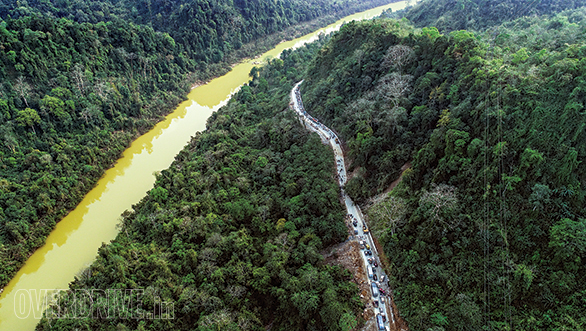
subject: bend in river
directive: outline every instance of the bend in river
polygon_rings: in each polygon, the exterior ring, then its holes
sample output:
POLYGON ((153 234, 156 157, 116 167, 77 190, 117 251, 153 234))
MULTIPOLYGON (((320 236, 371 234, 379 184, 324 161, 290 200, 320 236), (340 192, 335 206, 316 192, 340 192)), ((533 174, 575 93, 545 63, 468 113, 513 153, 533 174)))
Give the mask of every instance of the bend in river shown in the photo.
MULTIPOLYGON (((231 96, 243 84, 249 81, 248 74, 254 65, 252 60, 237 65, 229 73, 191 91, 187 101, 180 104, 178 108, 150 131, 133 142, 113 168, 107 170, 103 176, 77 207, 58 223, 47 239, 45 244, 33 254, 6 287, 0 297, 0 330, 33 330, 42 314, 42 309, 31 309, 35 300, 30 294, 41 294, 40 289, 66 289, 74 276, 92 263, 100 246, 114 239, 118 232, 117 226, 121 214, 139 201, 153 185, 155 180, 153 173, 168 168, 173 161, 175 156, 189 141, 196 132, 204 130, 207 118, 215 111, 225 104, 231 96)), ((320 33, 327 33, 337 30, 344 21, 368 19, 378 15, 384 10, 390 8, 397 10, 406 7, 406 0, 369 10, 346 17, 333 24, 300 38, 280 44, 270 51, 262 55, 262 59, 276 57, 285 49, 298 47, 317 38, 320 33)))

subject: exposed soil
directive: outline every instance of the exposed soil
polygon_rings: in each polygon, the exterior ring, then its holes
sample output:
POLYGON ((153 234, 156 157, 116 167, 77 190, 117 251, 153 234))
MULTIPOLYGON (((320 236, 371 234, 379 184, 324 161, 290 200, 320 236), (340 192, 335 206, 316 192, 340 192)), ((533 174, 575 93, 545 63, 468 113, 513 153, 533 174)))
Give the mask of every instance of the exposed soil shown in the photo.
POLYGON ((386 196, 387 197, 390 191, 395 188, 402 179, 403 178, 403 174, 407 169, 411 167, 411 162, 406 162, 401 168, 401 176, 391 183, 387 189, 382 193, 372 197, 365 202, 364 205, 361 205, 361 209, 366 210, 372 206, 383 200, 386 196))
MULTIPOLYGON (((366 272, 363 267, 363 263, 360 252, 359 244, 354 240, 348 240, 340 244, 329 248, 328 247, 328 252, 324 255, 326 264, 333 265, 340 265, 349 270, 354 277, 351 281, 357 284, 359 288, 360 297, 365 306, 365 308, 360 317, 364 320, 366 320, 365 326, 374 323, 374 311, 370 299, 371 295, 369 285, 367 279, 366 272)), ((359 330, 365 330, 364 328, 359 330)))
POLYGON ((382 193, 386 195, 387 194, 393 189, 394 189, 397 184, 402 180, 404 171, 411 167, 411 162, 406 162, 401 168, 401 174, 399 178, 398 178, 390 184, 390 186, 382 193))
MULTIPOLYGON (((366 271, 364 270, 360 247, 357 241, 352 239, 352 225, 347 221, 348 233, 348 240, 337 245, 329 247, 321 253, 325 259, 324 263, 331 265, 340 265, 349 270, 354 277, 352 281, 358 285, 361 299, 365 307, 360 317, 366 322, 357 330, 366 331, 378 331, 375 315, 375 309, 371 301, 371 294, 367 278, 366 271)), ((392 308, 394 312, 386 311, 386 317, 391 320, 390 327, 390 331, 407 331, 409 330, 405 321, 399 317, 399 312, 393 301, 392 308), (392 316, 394 316, 395 323, 392 323, 392 316)), ((390 264, 380 245, 374 236, 373 239, 379 252, 380 262, 388 274, 390 264)), ((393 291, 389 291, 391 295, 393 291)))

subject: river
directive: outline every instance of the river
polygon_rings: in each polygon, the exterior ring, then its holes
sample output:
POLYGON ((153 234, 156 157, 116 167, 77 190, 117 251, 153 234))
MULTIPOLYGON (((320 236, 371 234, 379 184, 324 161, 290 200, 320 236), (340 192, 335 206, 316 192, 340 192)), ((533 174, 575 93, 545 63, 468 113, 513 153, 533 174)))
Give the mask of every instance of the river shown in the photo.
MULTIPOLYGON (((42 289, 66 289, 73 278, 93 262, 99 247, 115 238, 118 232, 117 226, 121 214, 139 201, 153 185, 155 180, 154 173, 169 167, 173 161, 175 156, 189 141, 195 132, 204 130, 207 118, 215 111, 227 103, 232 94, 236 92, 241 85, 249 81, 248 74, 254 65, 255 60, 247 60, 237 65, 228 73, 192 90, 188 95, 188 99, 180 104, 174 112, 170 114, 150 131, 135 140, 113 167, 108 170, 77 207, 58 223, 47 239, 45 245, 36 250, 6 287, 0 297, 0 330, 34 330, 43 309, 32 309, 35 294, 40 295, 42 289)), ((402 1, 348 16, 326 27, 297 39, 279 44, 273 49, 263 54, 262 59, 277 57, 283 50, 297 47, 317 39, 320 33, 327 33, 337 30, 344 21, 368 19, 378 15, 384 10, 390 8, 397 10, 405 7, 407 1, 402 1)))

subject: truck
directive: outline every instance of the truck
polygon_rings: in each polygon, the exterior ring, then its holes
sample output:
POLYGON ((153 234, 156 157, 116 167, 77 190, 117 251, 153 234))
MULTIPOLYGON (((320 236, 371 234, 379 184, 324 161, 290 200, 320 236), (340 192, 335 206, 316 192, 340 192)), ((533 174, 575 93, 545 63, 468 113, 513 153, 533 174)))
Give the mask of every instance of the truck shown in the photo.
POLYGON ((368 278, 372 279, 373 277, 373 271, 371 266, 369 265, 367 265, 367 268, 368 278))
POLYGON ((372 296, 376 298, 379 294, 379 290, 377 284, 373 282, 372 284, 371 282, 372 296))
POLYGON ((381 314, 377 314, 377 320, 378 330, 385 330, 385 327, 382 315, 381 314))

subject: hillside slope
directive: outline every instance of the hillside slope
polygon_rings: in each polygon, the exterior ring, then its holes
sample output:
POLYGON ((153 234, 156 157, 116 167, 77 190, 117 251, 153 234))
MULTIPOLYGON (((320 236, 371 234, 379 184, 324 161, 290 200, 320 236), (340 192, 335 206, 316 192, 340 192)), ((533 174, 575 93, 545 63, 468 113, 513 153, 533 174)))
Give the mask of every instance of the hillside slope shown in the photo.
POLYGON ((551 15, 569 9, 575 9, 586 5, 586 0, 501 0, 497 1, 491 0, 425 0, 406 12, 405 16, 418 27, 434 26, 438 28, 440 32, 445 33, 452 31, 467 29, 481 31, 493 26, 525 16, 538 15, 551 15))
POLYGON ((508 327, 517 330, 581 328, 586 325, 582 311, 586 303, 586 269, 582 262, 586 257, 586 215, 584 211, 586 174, 586 117, 583 91, 586 72, 583 59, 586 10, 580 9, 562 13, 550 19, 525 18, 504 24, 494 41, 465 31, 441 35, 434 29, 413 30, 402 21, 380 20, 346 25, 320 52, 308 70, 303 89, 307 110, 342 135, 353 158, 354 176, 346 186, 346 192, 363 202, 384 191, 397 176, 402 165, 412 158, 412 166, 390 196, 383 196, 368 212, 372 229, 391 258, 391 282, 399 309, 414 330, 477 330, 489 324, 493 330, 508 327))
POLYGON ((253 55, 282 40, 284 34, 268 35, 292 24, 319 16, 328 22, 339 15, 379 4, 384 1, 310 1, 311 6, 293 6, 298 2, 293 0, 270 2, 270 6, 293 7, 290 11, 271 10, 257 2, 203 1, 168 2, 158 9, 171 10, 171 17, 165 17, 165 26, 145 25, 147 18, 131 14, 133 2, 102 1, 58 1, 2 2, 0 31, 0 288, 5 285, 35 248, 39 247, 56 223, 76 205, 133 139, 150 128, 181 101, 194 83, 226 72, 239 56, 253 55), (251 43, 243 52, 236 54, 235 48, 245 42, 258 40, 262 36, 258 49, 251 43), (278 20, 279 24, 264 27, 264 20, 278 20), (100 16, 85 21, 80 13, 100 16), (292 15, 281 19, 282 14, 292 15))
MULTIPOLYGON (((266 68, 253 72, 254 79, 250 86, 245 86, 229 103, 209 119, 207 130, 196 135, 168 170, 162 171, 154 187, 145 198, 123 217, 121 232, 114 241, 100 249, 98 258, 85 273, 70 286, 75 290, 145 289, 140 314, 151 312, 155 299, 174 304, 174 319, 124 319, 121 314, 109 319, 79 318, 43 319, 37 330, 72 330, 83 327, 101 331, 115 327, 131 330, 264 330, 269 326, 273 330, 348 330, 357 325, 356 317, 362 308, 356 284, 349 282, 350 273, 339 267, 325 265, 319 251, 329 245, 341 242, 348 233, 343 221, 343 209, 339 201, 339 190, 333 177, 334 161, 331 149, 303 128, 288 107, 290 89, 304 70, 304 65, 319 48, 316 43, 293 52, 285 51, 281 59, 273 60, 266 68)), ((63 307, 71 307, 77 292, 71 291, 63 296, 59 303, 63 307)), ((92 317, 99 307, 92 305, 92 317)), ((125 309, 118 305, 112 309, 125 309)))

